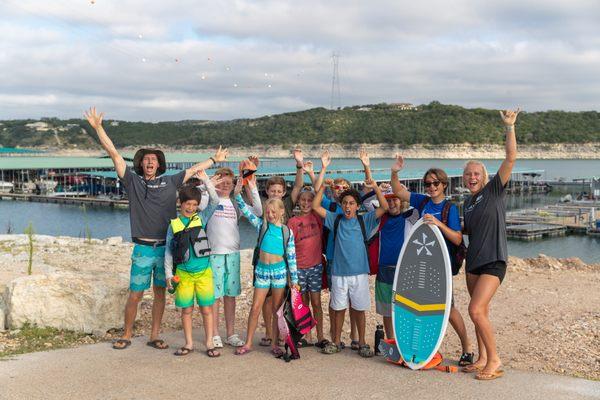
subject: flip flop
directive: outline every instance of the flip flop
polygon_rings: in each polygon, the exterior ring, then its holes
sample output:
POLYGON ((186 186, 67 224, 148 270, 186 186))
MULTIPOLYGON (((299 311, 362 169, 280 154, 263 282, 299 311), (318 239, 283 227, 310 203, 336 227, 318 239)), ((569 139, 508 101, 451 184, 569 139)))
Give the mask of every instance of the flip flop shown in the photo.
POLYGON ((305 339, 303 337, 299 342, 298 340, 297 346, 298 348, 302 348, 314 346, 316 344, 310 343, 305 339))
POLYGON ((261 339, 259 345, 265 347, 271 346, 272 342, 271 338, 264 337, 262 338, 261 339))
POLYGON ((244 346, 237 348, 234 354, 240 356, 246 355, 247 354, 252 351, 252 350, 244 346))
POLYGON ((113 344, 113 349, 119 350, 123 350, 130 346, 131 344, 131 340, 125 339, 117 339, 113 344), (123 346, 118 346, 118 345, 122 345, 123 346))
POLYGON ((489 380, 493 380, 501 377, 504 375, 504 371, 499 369, 491 373, 487 373, 479 372, 475 377, 475 379, 480 380, 488 381, 489 380))
POLYGON ((149 341, 146 343, 147 345, 156 349, 162 350, 167 349, 169 348, 168 344, 166 344, 164 340, 160 339, 154 339, 156 340, 149 341))
POLYGON ((483 367, 475 365, 476 364, 471 364, 462 369, 461 371, 465 373, 480 372, 483 368, 483 367))
POLYGON ((272 347, 271 352, 276 358, 280 358, 281 357, 285 354, 283 350, 279 347, 278 346, 276 347, 272 347))
POLYGON ((194 351, 193 347, 192 349, 184 347, 180 347, 174 354, 176 356, 185 356, 189 354, 194 351))
POLYGON ((208 357, 213 358, 219 357, 221 354, 214 348, 210 348, 206 350, 206 353, 208 357))

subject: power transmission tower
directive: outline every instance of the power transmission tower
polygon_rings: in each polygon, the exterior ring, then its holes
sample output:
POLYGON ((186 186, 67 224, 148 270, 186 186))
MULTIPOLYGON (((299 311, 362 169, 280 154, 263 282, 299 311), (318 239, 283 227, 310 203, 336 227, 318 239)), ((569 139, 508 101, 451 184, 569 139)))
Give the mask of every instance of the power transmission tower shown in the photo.
POLYGON ((339 54, 333 51, 332 56, 333 72, 332 76, 331 99, 331 104, 330 108, 332 109, 341 107, 341 94, 340 90, 339 69, 339 54))

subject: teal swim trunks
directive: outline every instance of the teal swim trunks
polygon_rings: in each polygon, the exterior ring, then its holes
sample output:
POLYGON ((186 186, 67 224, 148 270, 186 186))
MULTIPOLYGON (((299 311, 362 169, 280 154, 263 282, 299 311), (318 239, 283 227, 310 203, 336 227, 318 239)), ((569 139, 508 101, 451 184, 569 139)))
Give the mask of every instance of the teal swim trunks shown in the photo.
POLYGON ((150 288, 152 280, 154 286, 166 287, 164 268, 164 262, 165 246, 159 246, 156 247, 152 246, 135 244, 131 258, 132 262, 130 276, 130 284, 129 289, 132 291, 143 291, 150 288))
POLYGON ((240 255, 239 251, 234 253, 226 254, 218 254, 210 255, 210 263, 213 269, 214 289, 214 294, 217 299, 224 296, 231 297, 235 297, 241 295, 240 270, 240 255))

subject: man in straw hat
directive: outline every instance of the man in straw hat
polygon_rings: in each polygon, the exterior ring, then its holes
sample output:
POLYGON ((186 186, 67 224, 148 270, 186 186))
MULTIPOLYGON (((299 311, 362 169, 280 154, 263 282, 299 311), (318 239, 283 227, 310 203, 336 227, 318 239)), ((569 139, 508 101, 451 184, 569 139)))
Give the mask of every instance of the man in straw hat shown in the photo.
POLYGON ((166 165, 164 153, 157 149, 141 149, 136 152, 133 162, 133 168, 127 166, 124 159, 118 152, 102 126, 103 113, 97 113, 95 108, 91 108, 84 114, 87 120, 97 133, 100 143, 112 160, 119 179, 128 195, 132 240, 135 244, 133 251, 128 300, 125 309, 124 333, 112 346, 116 349, 125 349, 130 345, 137 308, 145 290, 149 289, 153 280, 154 301, 152 311, 152 329, 147 345, 159 349, 165 349, 169 347, 163 340, 158 338, 165 305, 165 294, 164 257, 166 233, 170 220, 176 217, 176 192, 185 182, 197 173, 225 160, 228 154, 227 149, 218 149, 214 156, 174 175, 165 175, 166 165))

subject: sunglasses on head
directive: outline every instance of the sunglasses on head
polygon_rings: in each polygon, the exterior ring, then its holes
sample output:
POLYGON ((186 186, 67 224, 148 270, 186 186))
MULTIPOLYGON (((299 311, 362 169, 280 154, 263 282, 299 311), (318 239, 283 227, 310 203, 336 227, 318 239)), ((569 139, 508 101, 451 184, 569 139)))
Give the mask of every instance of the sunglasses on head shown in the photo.
POLYGON ((440 184, 441 182, 436 180, 436 181, 427 182, 427 181, 424 182, 424 186, 427 188, 431 187, 432 185, 437 188, 440 184))
POLYGON ((334 189, 339 190, 346 190, 350 187, 343 185, 336 185, 335 184, 334 189))

